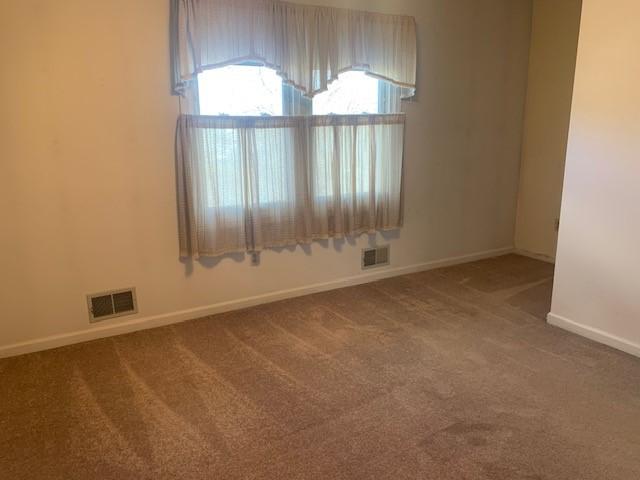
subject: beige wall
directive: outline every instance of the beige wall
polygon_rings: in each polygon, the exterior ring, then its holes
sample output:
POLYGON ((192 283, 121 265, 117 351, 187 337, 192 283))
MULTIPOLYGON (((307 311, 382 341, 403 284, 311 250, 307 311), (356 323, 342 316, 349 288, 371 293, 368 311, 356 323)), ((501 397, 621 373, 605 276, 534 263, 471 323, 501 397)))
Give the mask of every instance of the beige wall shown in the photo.
POLYGON ((640 30, 636 22, 640 15, 640 3, 636 0, 584 0, 577 64, 562 206, 562 221, 560 230, 552 308, 549 321, 640 356, 640 204, 640 30))
MULTIPOLYGON (((100 330, 117 324, 133 328, 197 316, 240 299, 278 292, 360 276, 360 249, 369 243, 367 236, 345 242, 316 243, 308 249, 297 248, 263 252, 260 266, 254 268, 243 255, 183 264, 178 258, 174 176, 174 127, 178 109, 177 99, 169 95, 168 32, 168 0, 6 0, 0 7, 0 55, 4 70, 0 76, 1 214, 0 353, 15 352, 1 347, 51 336, 49 345, 122 330, 100 330), (140 314, 89 326, 85 300, 87 293, 136 285, 140 314)), ((419 31, 419 93, 415 102, 407 103, 405 227, 397 234, 377 241, 391 244, 391 269, 420 268, 426 262, 512 246, 516 203, 531 5, 529 0, 439 0, 333 1, 325 3, 415 15, 419 31)))
POLYGON ((519 250, 551 260, 555 257, 557 239, 556 222, 559 217, 569 121, 581 7, 582 0, 533 0, 533 10, 531 44, 523 142, 522 158, 515 241, 516 246, 519 250))

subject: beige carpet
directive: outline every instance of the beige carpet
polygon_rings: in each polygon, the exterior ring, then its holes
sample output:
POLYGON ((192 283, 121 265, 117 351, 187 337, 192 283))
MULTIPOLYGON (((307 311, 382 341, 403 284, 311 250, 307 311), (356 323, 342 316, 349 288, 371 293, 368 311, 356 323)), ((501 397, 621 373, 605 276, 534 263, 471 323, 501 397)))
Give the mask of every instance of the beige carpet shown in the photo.
POLYGON ((508 256, 461 266, 390 279, 371 284, 314 295, 162 328, 0 361, 0 478, 7 479, 462 479, 640 480, 640 360, 544 324, 543 317, 549 307, 552 266, 522 257, 508 256))

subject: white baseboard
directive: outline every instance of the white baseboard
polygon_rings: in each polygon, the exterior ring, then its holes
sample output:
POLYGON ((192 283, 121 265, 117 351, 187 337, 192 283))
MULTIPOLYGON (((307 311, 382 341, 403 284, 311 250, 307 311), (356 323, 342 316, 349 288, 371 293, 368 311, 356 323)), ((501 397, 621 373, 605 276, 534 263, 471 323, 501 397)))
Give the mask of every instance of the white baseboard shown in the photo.
POLYGON ((555 264, 555 258, 544 254, 536 253, 528 251, 523 249, 515 248, 514 251, 516 254, 543 261, 548 263, 555 264))
POLYGON ((571 320, 565 317, 551 313, 547 314, 547 322, 550 324, 585 337, 595 341, 625 352, 635 356, 640 357, 640 345, 596 328, 590 327, 571 320))
POLYGON ((513 252, 513 246, 443 259, 403 267, 387 268, 350 277, 254 296, 158 315, 134 319, 108 325, 99 325, 78 331, 40 338, 4 346, 0 346, 0 358, 4 358, 68 345, 167 325, 211 315, 304 295, 371 282, 386 278, 444 267, 504 255, 513 252))

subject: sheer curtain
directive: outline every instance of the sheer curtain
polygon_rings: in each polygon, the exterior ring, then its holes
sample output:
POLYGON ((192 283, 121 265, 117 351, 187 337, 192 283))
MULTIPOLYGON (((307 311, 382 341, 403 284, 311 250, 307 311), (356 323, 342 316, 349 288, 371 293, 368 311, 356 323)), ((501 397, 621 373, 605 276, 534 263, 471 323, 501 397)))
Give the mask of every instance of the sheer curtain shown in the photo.
POLYGON ((217 255, 237 251, 257 251, 269 247, 307 243, 315 239, 334 237, 398 228, 402 223, 401 195, 404 115, 384 115, 297 116, 281 117, 230 117, 180 116, 178 131, 179 184, 181 256, 217 255))

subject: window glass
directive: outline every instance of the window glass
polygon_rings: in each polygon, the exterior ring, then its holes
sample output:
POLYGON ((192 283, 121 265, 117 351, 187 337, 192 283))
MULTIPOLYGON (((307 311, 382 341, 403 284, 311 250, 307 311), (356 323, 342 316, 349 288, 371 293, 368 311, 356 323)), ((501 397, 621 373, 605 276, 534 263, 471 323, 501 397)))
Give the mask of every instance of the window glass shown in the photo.
POLYGON ((283 85, 282 80, 273 69, 264 66, 248 65, 233 65, 205 71, 198 75, 200 114, 206 115, 258 116, 263 115, 275 116, 292 114, 297 115, 313 113, 315 115, 380 113, 390 111, 385 105, 384 99, 393 97, 386 84, 359 71, 351 71, 340 74, 337 80, 330 83, 327 90, 314 96, 312 101, 303 97, 301 93, 288 85, 283 85))
POLYGON ((338 79, 330 83, 327 90, 313 97, 313 115, 347 114, 378 113, 379 94, 378 89, 379 85, 379 81, 361 71, 348 71, 339 75, 338 79))
POLYGON ((233 65, 205 71, 198 75, 200 110, 201 115, 228 115, 241 116, 282 115, 282 80, 273 69, 261 66, 241 65, 233 65))

